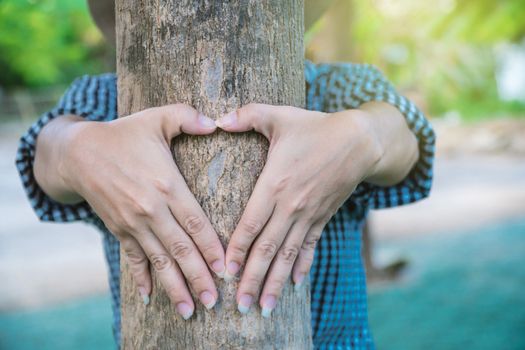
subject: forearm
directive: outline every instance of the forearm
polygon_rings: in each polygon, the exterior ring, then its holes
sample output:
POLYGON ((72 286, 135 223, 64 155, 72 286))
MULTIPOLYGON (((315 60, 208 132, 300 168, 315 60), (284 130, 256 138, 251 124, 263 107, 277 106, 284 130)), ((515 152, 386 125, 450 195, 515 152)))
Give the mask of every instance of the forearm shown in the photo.
POLYGON ((70 204, 81 202, 83 200, 68 183, 64 175, 64 165, 62 161, 65 152, 68 148, 67 143, 71 141, 79 124, 86 121, 78 116, 70 115, 57 117, 44 127, 37 138, 33 171, 36 180, 44 192, 53 199, 61 203, 70 204))
POLYGON ((360 110, 365 111, 364 116, 369 126, 369 130, 375 141, 379 154, 378 160, 371 170, 365 181, 380 186, 392 186, 402 181, 408 174, 418 159, 419 155, 417 138, 408 126, 405 118, 399 110, 390 104, 382 102, 369 102, 360 106, 360 110))

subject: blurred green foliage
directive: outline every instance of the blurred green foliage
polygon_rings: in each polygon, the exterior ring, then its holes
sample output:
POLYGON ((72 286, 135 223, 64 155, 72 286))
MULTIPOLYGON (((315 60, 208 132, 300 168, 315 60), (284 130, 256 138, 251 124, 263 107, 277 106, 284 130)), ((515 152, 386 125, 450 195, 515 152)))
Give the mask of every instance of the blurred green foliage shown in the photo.
POLYGON ((429 109, 433 115, 441 115, 451 110, 455 110, 466 119, 478 118, 501 115, 516 115, 525 116, 525 103, 518 101, 501 101, 498 95, 496 82, 497 60, 497 48, 506 43, 521 43, 525 38, 525 0, 435 0, 431 2, 404 0, 391 1, 387 0, 354 0, 353 4, 355 13, 352 23, 348 28, 351 39, 355 48, 357 60, 378 64, 396 84, 406 89, 417 90, 423 94, 429 109))
POLYGON ((105 67, 104 57, 109 49, 104 45, 103 38, 90 19, 85 0, 0 0, 0 87, 6 88, 23 87, 35 87, 53 84, 67 83, 75 77, 83 74, 99 72, 105 67))
MULTIPOLYGON (((333 6, 341 6, 344 1, 352 10, 352 16, 337 24, 341 40, 352 42, 352 60, 377 64, 398 87, 420 93, 432 115, 441 115, 454 109, 467 119, 499 115, 525 115, 525 103, 517 101, 500 101, 495 76, 497 69, 497 48, 503 43, 521 43, 525 38, 525 0, 434 0, 430 2, 407 0, 337 0, 333 6)), ((81 74, 91 74, 114 69, 113 49, 107 46, 89 16, 86 0, 0 0, 0 88, 35 87, 66 84, 81 74)), ((324 15, 305 36, 307 44, 331 19, 324 15)))

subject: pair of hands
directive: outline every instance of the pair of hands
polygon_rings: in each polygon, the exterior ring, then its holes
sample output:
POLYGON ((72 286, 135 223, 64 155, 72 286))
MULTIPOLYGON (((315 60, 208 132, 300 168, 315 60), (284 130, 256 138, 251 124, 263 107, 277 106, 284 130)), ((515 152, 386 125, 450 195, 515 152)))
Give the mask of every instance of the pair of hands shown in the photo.
POLYGON ((359 183, 372 174, 381 157, 381 147, 374 137, 364 111, 352 110, 331 114, 305 110, 293 107, 250 104, 226 115, 215 122, 188 106, 179 104, 149 109, 111 122, 80 122, 78 117, 69 117, 68 133, 58 153, 58 173, 65 186, 78 196, 86 200, 120 242, 141 295, 147 305, 152 288, 149 264, 153 267, 168 295, 184 319, 191 317, 195 307, 188 286, 194 290, 208 310, 215 305, 219 296, 210 271, 227 280, 235 277, 244 264, 244 270, 237 292, 238 310, 246 314, 262 286, 259 302, 263 316, 268 316, 275 307, 284 285, 291 273, 296 288, 300 287, 313 262, 315 247, 325 225, 359 183), (170 150, 171 139, 180 134, 205 135, 213 133, 218 127, 228 132, 244 132, 252 129, 264 135, 270 143, 267 161, 241 218, 225 251, 209 221, 187 186, 172 157, 170 150))

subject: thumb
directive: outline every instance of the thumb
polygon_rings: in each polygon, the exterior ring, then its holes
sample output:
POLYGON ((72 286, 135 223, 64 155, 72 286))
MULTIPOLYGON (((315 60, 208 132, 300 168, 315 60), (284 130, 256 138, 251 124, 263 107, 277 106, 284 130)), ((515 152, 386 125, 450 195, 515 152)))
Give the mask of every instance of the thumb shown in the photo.
POLYGON ((278 126, 278 122, 286 115, 285 109, 290 108, 285 106, 277 106, 262 104, 251 103, 225 115, 217 120, 215 124, 222 129, 229 132, 243 132, 251 130, 254 130, 262 134, 267 138, 270 139, 274 129, 278 126))
POLYGON ((163 130, 169 139, 173 138, 183 133, 194 135, 205 135, 213 133, 216 128, 215 122, 211 119, 190 106, 183 104, 166 105, 159 108, 163 121, 163 130))

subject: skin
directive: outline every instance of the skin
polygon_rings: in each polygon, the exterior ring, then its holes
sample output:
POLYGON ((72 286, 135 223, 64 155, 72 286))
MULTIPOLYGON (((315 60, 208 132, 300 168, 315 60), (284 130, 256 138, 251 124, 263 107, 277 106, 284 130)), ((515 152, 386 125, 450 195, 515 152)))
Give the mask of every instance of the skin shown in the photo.
POLYGON ((224 269, 224 250, 215 231, 186 184, 173 159, 169 147, 171 139, 182 133, 204 135, 214 132, 216 127, 212 120, 201 115, 193 108, 183 105, 171 105, 146 110, 130 116, 109 122, 98 122, 86 121, 77 116, 65 116, 57 118, 44 127, 37 140, 34 171, 37 182, 50 197, 62 203, 75 203, 85 199, 121 243, 140 293, 146 304, 152 288, 149 266, 150 262, 179 313, 186 319, 193 314, 194 306, 186 281, 207 308, 212 308, 219 297, 209 268, 222 277, 224 269))
MULTIPOLYGON (((226 251, 227 271, 224 265, 224 252, 210 224, 184 182, 169 153, 169 140, 182 132, 198 135, 211 134, 215 129, 210 120, 197 118, 198 113, 190 107, 178 105, 151 109, 118 121, 107 123, 86 122, 79 117, 71 116, 60 117, 48 124, 38 138, 34 171, 38 183, 55 200, 65 203, 75 203, 85 199, 120 241, 124 249, 140 292, 146 304, 152 287, 147 260, 152 263, 179 312, 186 320, 193 313, 194 305, 184 278, 199 293, 201 301, 210 308, 216 303, 217 292, 205 263, 220 276, 231 280, 245 264, 237 296, 240 312, 247 312, 258 290, 263 287, 260 303, 264 316, 269 316, 276 304, 284 283, 292 271, 294 281, 299 288, 312 263, 315 246, 325 224, 361 181, 387 186, 397 183, 405 177, 418 157, 417 142, 398 110, 384 103, 367 103, 359 109, 330 114, 308 111, 296 108, 252 104, 243 107, 217 122, 218 126, 229 132, 240 132, 253 129, 265 135, 271 144, 267 163, 226 251)), ((88 0, 92 16, 108 41, 115 46, 114 1, 88 0)), ((305 29, 309 29, 335 1, 305 0, 305 29)))
POLYGON ((170 298, 183 318, 190 318, 195 307, 188 287, 192 288, 206 307, 213 308, 218 296, 210 271, 230 281, 244 265, 237 295, 239 311, 247 312, 261 289, 260 305, 264 316, 269 316, 276 304, 285 282, 291 275, 298 289, 311 267, 315 246, 321 235, 323 227, 362 181, 384 186, 400 182, 408 173, 418 158, 417 140, 396 108, 381 102, 371 102, 356 109, 330 114, 292 107, 250 104, 226 115, 214 123, 189 106, 173 105, 149 109, 127 117, 108 122, 89 122, 77 116, 60 116, 43 128, 37 140, 34 171, 37 182, 48 195, 61 203, 75 203, 86 200, 121 243, 140 293, 146 302, 151 290, 150 263, 154 268, 170 298), (225 253, 213 228, 189 190, 170 153, 170 140, 180 134, 206 135, 214 132, 217 126, 229 132, 258 131, 269 140, 270 146, 267 162, 225 253))
POLYGON ((231 279, 243 264, 244 268, 237 294, 237 300, 240 312, 248 312, 255 296, 262 289, 259 302, 263 316, 268 316, 275 307, 284 285, 291 273, 297 289, 312 266, 315 247, 325 225, 350 195, 361 181, 366 181, 378 185, 393 185, 404 179, 418 158, 417 139, 408 128, 402 115, 397 109, 385 103, 374 102, 365 104, 358 110, 351 110, 330 114, 305 110, 298 108, 251 104, 229 114, 218 120, 216 125, 229 132, 240 132, 254 130, 264 135, 271 142, 267 161, 238 225, 231 238, 226 253, 227 270, 225 278, 231 279))

